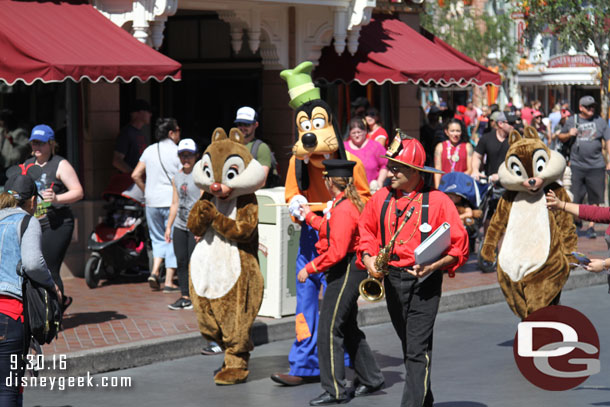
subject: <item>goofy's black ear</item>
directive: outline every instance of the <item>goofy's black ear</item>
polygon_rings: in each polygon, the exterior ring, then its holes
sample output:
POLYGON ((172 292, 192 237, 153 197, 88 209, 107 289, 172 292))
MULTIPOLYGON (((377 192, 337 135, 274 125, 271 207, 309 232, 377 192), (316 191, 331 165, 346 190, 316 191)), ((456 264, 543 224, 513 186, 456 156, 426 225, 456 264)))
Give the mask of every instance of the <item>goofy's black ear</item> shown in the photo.
POLYGON ((297 180, 297 184, 300 191, 304 191, 308 189, 309 185, 309 176, 307 166, 303 160, 295 160, 295 175, 297 180))

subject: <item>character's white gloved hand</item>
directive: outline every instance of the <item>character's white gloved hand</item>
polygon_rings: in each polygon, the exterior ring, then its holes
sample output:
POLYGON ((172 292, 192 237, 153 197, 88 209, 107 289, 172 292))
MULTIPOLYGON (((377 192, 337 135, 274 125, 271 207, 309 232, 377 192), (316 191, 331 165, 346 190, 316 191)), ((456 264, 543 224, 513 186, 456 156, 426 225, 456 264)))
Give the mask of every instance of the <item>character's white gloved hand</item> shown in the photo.
POLYGON ((374 194, 379 188, 379 182, 378 184, 377 180, 372 180, 369 185, 371 194, 374 194))
POLYGON ((327 207, 323 210, 323 214, 325 215, 329 212, 332 207, 333 203, 332 199, 331 201, 327 201, 327 207))
POLYGON ((300 206, 303 204, 307 204, 308 202, 307 198, 302 195, 295 195, 290 201, 288 209, 289 209, 289 213, 300 221, 304 220, 300 206))

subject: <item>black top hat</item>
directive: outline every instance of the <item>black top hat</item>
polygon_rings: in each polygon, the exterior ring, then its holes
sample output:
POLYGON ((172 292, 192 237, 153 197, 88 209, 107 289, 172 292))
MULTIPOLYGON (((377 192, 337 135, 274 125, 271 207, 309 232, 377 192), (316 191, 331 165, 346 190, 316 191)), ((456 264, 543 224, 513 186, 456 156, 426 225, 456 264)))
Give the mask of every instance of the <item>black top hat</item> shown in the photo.
POLYGON ((332 159, 328 160, 324 160, 323 163, 325 167, 324 175, 327 177, 344 177, 348 178, 353 176, 353 168, 356 164, 356 162, 352 161, 337 159, 332 159))

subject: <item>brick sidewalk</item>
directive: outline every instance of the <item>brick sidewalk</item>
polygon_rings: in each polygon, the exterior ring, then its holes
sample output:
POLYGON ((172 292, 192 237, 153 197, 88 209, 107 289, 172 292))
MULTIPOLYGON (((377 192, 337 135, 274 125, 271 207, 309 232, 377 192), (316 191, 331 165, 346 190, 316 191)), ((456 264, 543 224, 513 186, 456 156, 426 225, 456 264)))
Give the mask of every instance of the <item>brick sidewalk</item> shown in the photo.
MULTIPOLYGON (((144 276, 126 277, 112 283, 106 283, 95 289, 89 289, 82 278, 73 278, 64 280, 66 293, 74 298, 74 302, 65 314, 64 329, 55 341, 44 347, 44 353, 69 353, 115 345, 132 343, 145 340, 198 331, 196 319, 193 310, 172 311, 166 306, 179 298, 179 293, 165 294, 159 291, 152 292, 144 276)), ((443 285, 444 292, 461 289, 497 284, 496 273, 484 274, 477 270, 476 256, 471 256, 466 265, 452 279, 445 277, 443 285)), ((579 241, 579 250, 593 257, 599 257, 607 251, 603 236, 594 240, 581 237, 579 241)), ((360 299, 359 305, 364 308, 370 304, 360 299)), ((598 234, 602 236, 605 228, 599 227, 598 234)), ((263 321, 272 319, 259 317, 263 321)))

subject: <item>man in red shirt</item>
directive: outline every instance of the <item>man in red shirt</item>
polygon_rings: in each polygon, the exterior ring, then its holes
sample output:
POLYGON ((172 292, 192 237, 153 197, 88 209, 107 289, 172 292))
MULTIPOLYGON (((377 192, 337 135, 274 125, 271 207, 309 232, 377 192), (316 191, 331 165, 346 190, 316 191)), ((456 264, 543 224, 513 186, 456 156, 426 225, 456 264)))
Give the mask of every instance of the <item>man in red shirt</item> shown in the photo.
POLYGON ((443 271, 448 271, 449 277, 453 277, 455 270, 467 261, 468 253, 468 236, 461 222, 456 208, 448 196, 441 192, 426 187, 421 172, 437 172, 434 168, 424 167, 425 153, 420 141, 413 139, 403 139, 395 150, 396 141, 392 143, 387 158, 391 185, 379 190, 366 205, 359 219, 360 241, 357 252, 358 261, 365 266, 371 276, 384 280, 387 306, 395 330, 401 340, 407 375, 401 405, 410 407, 433 406, 433 397, 430 388, 430 368, 433 326, 440 301, 443 271), (414 251, 427 236, 445 222, 450 223, 450 245, 440 258, 430 264, 416 264, 414 251), (397 235, 391 251, 386 274, 376 268, 375 264, 380 248, 386 246, 404 221, 408 219, 397 235))

